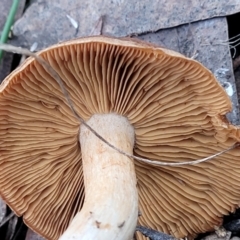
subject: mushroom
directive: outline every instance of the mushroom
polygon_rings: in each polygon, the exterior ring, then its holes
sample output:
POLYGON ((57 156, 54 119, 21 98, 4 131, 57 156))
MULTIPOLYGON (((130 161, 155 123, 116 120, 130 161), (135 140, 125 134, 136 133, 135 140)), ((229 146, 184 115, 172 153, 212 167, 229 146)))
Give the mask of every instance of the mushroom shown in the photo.
MULTIPOLYGON (((0 195, 17 215, 22 217, 29 227, 47 239, 118 239, 128 240, 132 237, 137 223, 171 234, 176 237, 194 236, 220 225, 223 215, 233 211, 240 205, 240 150, 236 148, 210 160, 196 165, 184 165, 177 167, 151 165, 130 158, 112 149, 90 131, 85 125, 81 124, 70 109, 66 99, 55 79, 48 73, 42 65, 30 57, 25 63, 13 72, 5 79, 0 88, 0 195), (142 213, 138 219, 138 209, 142 213)), ((216 80, 212 73, 195 60, 189 59, 178 53, 135 40, 110 38, 101 36, 77 39, 55 45, 37 53, 52 66, 62 79, 73 103, 76 112, 96 131, 111 144, 129 154, 171 163, 178 162, 191 161, 211 155, 230 147, 240 141, 240 129, 227 121, 225 114, 231 110, 231 103, 224 90, 216 80)))

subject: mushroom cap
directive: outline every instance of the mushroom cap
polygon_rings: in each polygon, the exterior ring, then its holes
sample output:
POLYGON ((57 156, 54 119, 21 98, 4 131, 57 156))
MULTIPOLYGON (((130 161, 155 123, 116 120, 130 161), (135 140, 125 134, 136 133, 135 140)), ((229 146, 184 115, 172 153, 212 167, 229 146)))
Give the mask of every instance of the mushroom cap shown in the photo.
MULTIPOLYGON (((175 52, 130 39, 117 39, 100 36, 73 40, 55 45, 38 53, 42 57, 55 69, 64 82, 77 112, 84 120, 88 120, 94 113, 103 114, 112 112, 126 116, 135 129, 135 155, 167 162, 181 162, 194 160, 214 154, 231 146, 240 140, 240 130, 227 121, 225 114, 231 110, 231 103, 227 95, 212 73, 195 60, 189 59, 175 52)), ((81 210, 84 199, 84 188, 80 146, 78 141, 80 124, 71 111, 58 84, 40 64, 30 57, 26 62, 7 77, 0 87, 0 195, 18 216, 22 216, 26 224, 32 229, 48 239, 58 239, 76 213, 81 210)), ((198 233, 212 229, 222 223, 222 215, 235 210, 240 203, 240 150, 236 148, 209 161, 195 165, 186 165, 178 167, 155 166, 135 161, 138 184, 140 212, 139 224, 174 235, 175 237, 194 236, 198 233)))

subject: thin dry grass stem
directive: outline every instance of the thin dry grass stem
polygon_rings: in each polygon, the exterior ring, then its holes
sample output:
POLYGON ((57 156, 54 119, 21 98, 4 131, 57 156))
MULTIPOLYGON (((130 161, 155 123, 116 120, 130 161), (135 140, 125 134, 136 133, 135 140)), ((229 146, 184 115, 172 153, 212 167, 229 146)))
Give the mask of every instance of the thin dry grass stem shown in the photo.
POLYGON ((103 22, 103 16, 101 16, 98 20, 96 24, 92 30, 90 34, 91 36, 100 35, 102 34, 103 22))
POLYGON ((79 121, 82 124, 87 128, 97 137, 106 144, 113 149, 122 154, 130 158, 153 165, 160 166, 173 166, 175 167, 185 165, 193 165, 207 161, 212 159, 237 147, 238 146, 240 146, 240 144, 236 144, 222 151, 208 157, 200 159, 193 161, 182 162, 180 163, 175 162, 173 163, 156 161, 151 159, 143 158, 130 154, 127 153, 116 147, 103 138, 100 134, 87 124, 78 114, 75 110, 74 106, 70 97, 64 85, 64 83, 60 77, 57 73, 50 65, 50 64, 36 54, 28 50, 23 48, 17 47, 7 44, 0 44, 0 49, 1 49, 8 52, 12 52, 16 53, 30 56, 37 60, 54 79, 56 80, 60 87, 65 97, 70 108, 75 116, 79 121))
POLYGON ((1 227, 11 219, 15 214, 13 211, 12 213, 10 213, 7 217, 6 216, 0 224, 0 228, 1 227))
POLYGON ((232 57, 234 58, 236 54, 236 47, 240 45, 240 34, 237 35, 227 40, 220 40, 210 44, 211 43, 201 44, 202 46, 213 45, 218 45, 229 46, 229 48, 234 50, 233 56, 232 57))

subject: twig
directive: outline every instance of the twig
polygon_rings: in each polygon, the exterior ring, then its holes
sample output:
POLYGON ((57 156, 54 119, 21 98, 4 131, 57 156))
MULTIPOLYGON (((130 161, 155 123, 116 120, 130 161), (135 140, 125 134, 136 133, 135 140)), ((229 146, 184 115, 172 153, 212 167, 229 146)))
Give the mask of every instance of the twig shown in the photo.
POLYGON ((178 162, 171 163, 167 162, 162 162, 145 158, 134 156, 136 155, 129 154, 118 148, 113 145, 106 140, 97 132, 91 127, 79 116, 74 107, 74 105, 64 85, 63 81, 58 74, 51 66, 48 62, 38 55, 26 49, 21 48, 6 44, 0 44, 0 49, 7 51, 13 52, 17 53, 31 56, 40 63, 49 74, 56 80, 60 87, 63 93, 70 108, 75 116, 79 121, 82 124, 87 128, 97 137, 106 144, 113 149, 122 154, 130 158, 153 165, 160 166, 176 166, 174 167, 185 165, 194 165, 199 163, 204 162, 216 157, 237 147, 240 146, 240 144, 236 144, 222 151, 210 156, 205 158, 192 161, 178 163, 178 162))

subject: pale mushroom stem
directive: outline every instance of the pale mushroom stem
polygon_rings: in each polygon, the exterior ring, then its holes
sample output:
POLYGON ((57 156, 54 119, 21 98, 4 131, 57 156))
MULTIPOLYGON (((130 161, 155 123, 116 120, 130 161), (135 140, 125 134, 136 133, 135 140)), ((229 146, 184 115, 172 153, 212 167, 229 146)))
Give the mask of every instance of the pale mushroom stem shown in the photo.
MULTIPOLYGON (((85 190, 85 199, 83 207, 79 213, 74 218, 65 232, 60 239, 63 240, 75 239, 88 240, 92 239, 103 240, 128 240, 132 239, 137 222, 138 212, 138 198, 136 184, 137 184, 133 159, 120 154, 108 146, 99 139, 88 129, 84 126, 81 126, 80 135, 80 140, 82 155, 85 190)), ((92 116, 87 123, 104 137, 108 141, 117 147, 128 153, 132 154, 134 143, 134 129, 126 118, 122 116, 114 114, 97 114, 92 116)))

